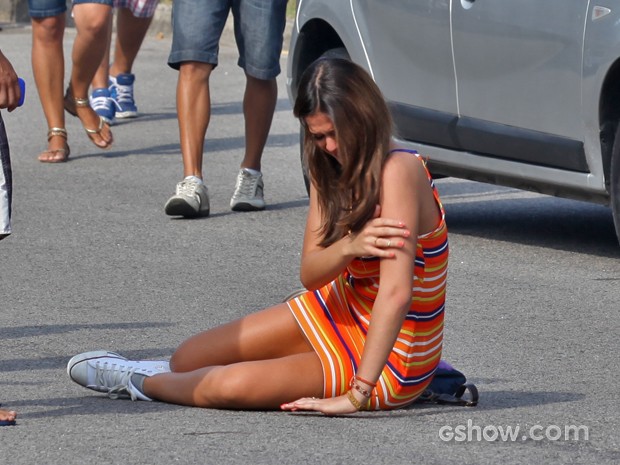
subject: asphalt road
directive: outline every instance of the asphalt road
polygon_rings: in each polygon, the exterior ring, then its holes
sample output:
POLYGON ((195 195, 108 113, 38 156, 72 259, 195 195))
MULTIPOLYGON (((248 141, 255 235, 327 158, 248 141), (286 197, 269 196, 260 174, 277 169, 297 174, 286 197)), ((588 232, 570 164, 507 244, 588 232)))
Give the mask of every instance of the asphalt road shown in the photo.
MULTIPOLYGON (((225 43, 212 83, 213 115, 206 143, 205 172, 211 195, 212 217, 196 220, 171 219, 163 214, 163 206, 182 174, 175 109, 176 73, 165 65, 170 39, 147 38, 136 66, 136 95, 142 118, 113 127, 116 143, 109 152, 95 149, 74 117, 67 119, 72 155, 69 164, 44 166, 35 159, 44 146, 46 128, 30 69, 30 29, 20 28, 0 31, 0 46, 29 86, 25 106, 10 114, 3 112, 11 143, 15 176, 14 235, 0 243, 0 402, 20 413, 17 427, 0 427, 0 463, 13 464, 330 464, 467 464, 578 463, 617 464, 620 460, 618 385, 620 314, 620 249, 614 236, 610 210, 598 206, 453 179, 437 181, 446 207, 452 240, 444 356, 478 385, 482 399, 478 407, 420 406, 398 411, 335 419, 311 414, 205 410, 155 403, 113 401, 74 385, 64 371, 69 357, 85 350, 111 349, 133 358, 167 358, 180 342, 197 331, 274 303, 299 286, 298 272, 300 244, 307 201, 300 171, 297 128, 281 77, 279 102, 263 165, 268 210, 257 213, 231 213, 228 206, 243 149, 242 72, 236 67, 236 50, 225 43), (514 440, 501 439, 507 428, 520 429, 514 440)), ((73 32, 66 36, 66 51, 70 50, 73 32)))

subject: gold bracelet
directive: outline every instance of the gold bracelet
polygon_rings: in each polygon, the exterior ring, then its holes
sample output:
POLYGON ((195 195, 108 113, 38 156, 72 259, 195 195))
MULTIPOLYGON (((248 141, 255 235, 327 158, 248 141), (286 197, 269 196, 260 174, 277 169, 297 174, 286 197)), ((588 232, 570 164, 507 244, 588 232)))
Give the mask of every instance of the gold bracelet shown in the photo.
POLYGON ((353 406, 359 411, 364 409, 364 405, 356 399, 351 390, 350 390, 348 391, 347 392, 347 397, 353 406))

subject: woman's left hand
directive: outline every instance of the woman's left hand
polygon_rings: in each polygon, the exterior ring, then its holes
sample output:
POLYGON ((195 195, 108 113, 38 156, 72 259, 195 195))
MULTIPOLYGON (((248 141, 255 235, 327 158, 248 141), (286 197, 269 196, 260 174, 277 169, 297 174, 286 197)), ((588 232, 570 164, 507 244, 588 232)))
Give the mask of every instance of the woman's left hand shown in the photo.
POLYGON ((292 402, 283 404, 279 407, 283 410, 295 412, 296 411, 316 411, 328 415, 336 415, 356 413, 358 411, 353 405, 346 395, 342 395, 337 397, 322 399, 305 397, 292 402))

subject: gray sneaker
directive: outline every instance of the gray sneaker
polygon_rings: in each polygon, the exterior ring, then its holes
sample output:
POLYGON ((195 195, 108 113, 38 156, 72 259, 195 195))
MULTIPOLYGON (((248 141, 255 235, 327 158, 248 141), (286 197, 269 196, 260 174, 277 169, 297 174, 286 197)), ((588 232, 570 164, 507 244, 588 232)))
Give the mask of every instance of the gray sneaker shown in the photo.
POLYGON ((237 177, 236 186, 234 193, 231 199, 230 206, 233 211, 253 211, 265 209, 265 203, 263 195, 264 183, 263 185, 262 174, 253 174, 245 169, 241 169, 237 177))
POLYGON ((182 216, 188 218, 198 217, 202 216, 205 217, 209 215, 210 211, 210 207, 207 187, 204 183, 200 183, 190 180, 183 180, 176 185, 176 194, 169 199, 165 205, 165 214, 172 216, 182 216))
POLYGON ((149 377, 158 374, 170 372, 169 363, 165 361, 132 361, 113 352, 101 351, 93 351, 76 355, 68 362, 67 371, 70 378, 79 385, 95 391, 107 393, 110 398, 128 397, 134 400, 152 400, 137 389, 131 381, 131 376, 136 373, 149 377))

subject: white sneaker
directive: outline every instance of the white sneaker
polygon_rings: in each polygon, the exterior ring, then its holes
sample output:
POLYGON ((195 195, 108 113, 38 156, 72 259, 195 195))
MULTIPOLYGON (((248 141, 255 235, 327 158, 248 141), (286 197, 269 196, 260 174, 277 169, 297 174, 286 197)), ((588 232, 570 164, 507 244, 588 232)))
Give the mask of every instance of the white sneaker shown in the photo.
POLYGON ((241 169, 237 177, 236 185, 234 193, 231 199, 230 206, 233 211, 253 211, 265 209, 265 203, 263 194, 264 186, 261 173, 255 174, 245 169, 241 169))
POLYGON ((113 352, 101 351, 93 351, 80 354, 72 357, 67 366, 67 372, 70 378, 79 385, 95 391, 107 393, 110 398, 115 399, 122 397, 128 397, 132 400, 152 400, 136 388, 131 381, 131 376, 136 373, 146 376, 170 372, 169 363, 165 361, 132 361, 113 352))
POLYGON ((200 183, 193 180, 183 180, 176 185, 176 194, 167 201, 164 208, 167 215, 174 216, 182 216, 188 218, 204 216, 208 216, 210 212, 210 207, 207 187, 204 183, 200 183))

